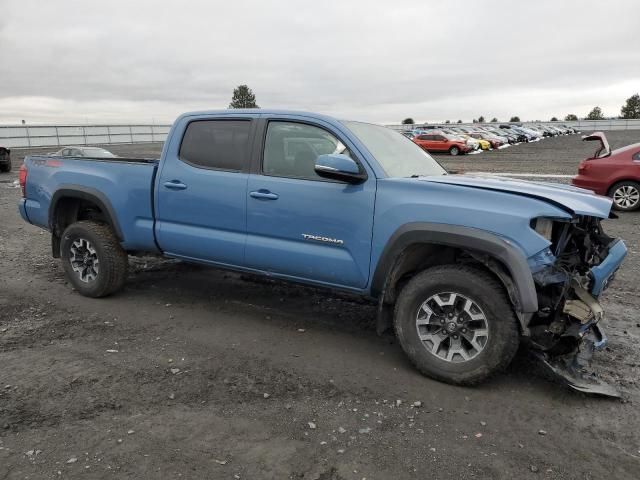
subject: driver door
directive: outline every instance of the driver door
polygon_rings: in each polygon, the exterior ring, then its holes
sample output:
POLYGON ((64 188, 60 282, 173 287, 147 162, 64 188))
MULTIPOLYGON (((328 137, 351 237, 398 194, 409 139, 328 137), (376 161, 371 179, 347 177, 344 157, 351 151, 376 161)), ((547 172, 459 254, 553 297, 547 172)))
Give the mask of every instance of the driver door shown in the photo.
POLYGON ((339 136, 327 126, 291 119, 278 118, 265 121, 264 126, 262 152, 259 168, 250 175, 248 180, 246 266, 287 278, 357 289, 365 287, 368 281, 376 184, 375 176, 370 171, 365 182, 355 185, 320 177, 314 171, 317 155, 332 153, 347 153, 365 168, 339 136))

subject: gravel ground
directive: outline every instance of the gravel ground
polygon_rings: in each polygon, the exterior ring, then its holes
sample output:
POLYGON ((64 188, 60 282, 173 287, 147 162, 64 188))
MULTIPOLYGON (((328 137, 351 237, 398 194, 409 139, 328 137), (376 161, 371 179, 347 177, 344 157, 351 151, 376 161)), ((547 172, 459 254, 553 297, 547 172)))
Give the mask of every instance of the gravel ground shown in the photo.
MULTIPOLYGON (((624 238, 631 251, 616 280, 603 296, 610 346, 593 360, 599 374, 625 392, 622 401, 578 395, 546 379, 526 353, 521 351, 507 372, 474 389, 437 383, 415 372, 392 336, 377 337, 373 323, 375 308, 369 304, 306 288, 155 258, 131 258, 129 280, 123 293, 98 301, 78 296, 65 281, 60 262, 51 258, 48 234, 20 220, 16 207, 20 192, 13 184, 24 151, 15 151, 15 171, 0 178, 0 479, 47 478, 383 479, 454 478, 637 479, 640 468, 640 395, 639 242, 637 236, 640 214, 625 214, 604 224, 609 233, 624 238)), ((463 158, 437 157, 449 167, 470 170, 572 174, 581 158, 594 149, 574 135, 463 158)), ((115 153, 158 156, 160 145, 110 146, 115 153)), ((638 132, 613 132, 610 137, 614 147, 639 140, 638 132)))

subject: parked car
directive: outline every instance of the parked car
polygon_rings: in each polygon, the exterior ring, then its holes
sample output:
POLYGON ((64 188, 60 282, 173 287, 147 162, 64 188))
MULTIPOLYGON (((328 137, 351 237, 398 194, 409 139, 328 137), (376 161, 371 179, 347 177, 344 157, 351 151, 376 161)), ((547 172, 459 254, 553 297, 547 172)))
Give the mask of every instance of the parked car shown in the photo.
POLYGON ((69 147, 65 147, 54 153, 52 155, 68 157, 79 157, 102 158, 114 158, 117 156, 109 151, 105 149, 97 147, 73 146, 69 147))
POLYGON ((564 125, 566 124, 562 124, 559 126, 568 130, 569 134, 574 134, 579 133, 577 129, 577 128, 570 126, 564 125))
POLYGON ((454 156, 471 152, 475 149, 466 142, 464 138, 442 133, 424 133, 417 136, 412 140, 423 149, 429 152, 437 152, 441 153, 446 152, 454 156))
POLYGON ((129 253, 150 253, 343 291, 377 302, 379 330, 393 324, 401 347, 422 373, 454 384, 475 384, 510 364, 522 336, 549 362, 580 353, 580 361, 607 342, 598 323, 603 314, 597 300, 628 252, 623 241, 606 236, 600 221, 609 217, 612 200, 573 187, 449 174, 428 154, 390 128, 307 113, 262 109, 201 112, 181 115, 170 130, 160 160, 110 159, 30 155, 21 167, 19 212, 24 220, 51 232, 51 254, 59 258, 70 283, 80 295, 102 297, 115 293, 126 284, 129 253))
POLYGON ((490 134, 486 132, 471 132, 470 136, 482 142, 484 142, 489 145, 485 148, 481 143, 483 150, 493 149, 497 149, 504 145, 505 141, 499 137, 490 134))
POLYGON ((519 143, 518 137, 515 133, 508 130, 496 128, 488 127, 484 127, 484 131, 488 132, 488 133, 496 136, 505 140, 505 142, 511 145, 515 145, 515 144, 519 143))
POLYGON ((507 130, 513 133, 517 136, 518 142, 528 142, 534 140, 534 136, 525 132, 518 127, 514 125, 500 125, 501 129, 507 130))
POLYGON ((572 179, 573 185, 591 190, 600 195, 606 195, 613 198, 613 207, 618 210, 625 211, 632 211, 640 209, 640 143, 635 144, 611 151, 605 134, 601 132, 596 132, 582 138, 586 141, 595 141, 600 144, 593 156, 582 161, 579 166, 577 176, 572 179))
POLYGON ((536 129, 537 128, 542 132, 545 137, 551 137, 556 136, 556 132, 555 132, 549 127, 545 125, 536 125, 536 129))
POLYGON ((402 134, 411 140, 416 136, 416 134, 410 131, 403 131, 402 134))
POLYGON ((11 158, 11 152, 9 148, 3 147, 0 146, 0 172, 10 172, 12 167, 11 158))

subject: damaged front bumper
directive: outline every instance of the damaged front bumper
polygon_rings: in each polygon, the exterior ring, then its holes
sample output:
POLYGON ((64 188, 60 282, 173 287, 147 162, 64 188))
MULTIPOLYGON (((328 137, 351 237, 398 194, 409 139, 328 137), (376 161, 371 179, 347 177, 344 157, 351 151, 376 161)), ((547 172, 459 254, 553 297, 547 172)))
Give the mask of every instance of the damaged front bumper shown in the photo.
POLYGON ((591 294, 597 297, 601 292, 605 290, 613 279, 616 273, 627 253, 627 248, 625 244, 622 240, 618 239, 609 247, 609 252, 606 258, 598 265, 592 268, 591 269, 589 274, 592 281, 591 294))
MULTIPOLYGON (((627 253, 627 247, 621 239, 611 241, 601 252, 606 252, 606 256, 602 255, 597 263, 587 270, 580 267, 569 269, 566 260, 564 263, 554 256, 553 262, 538 270, 534 275, 539 301, 539 310, 530 323, 530 340, 536 355, 550 371, 572 388, 584 392, 610 396, 620 396, 616 389, 599 381, 589 369, 593 353, 604 348, 608 341, 602 327, 605 313, 597 298, 610 284, 627 253)), ((580 258, 589 256, 583 254, 580 258)))

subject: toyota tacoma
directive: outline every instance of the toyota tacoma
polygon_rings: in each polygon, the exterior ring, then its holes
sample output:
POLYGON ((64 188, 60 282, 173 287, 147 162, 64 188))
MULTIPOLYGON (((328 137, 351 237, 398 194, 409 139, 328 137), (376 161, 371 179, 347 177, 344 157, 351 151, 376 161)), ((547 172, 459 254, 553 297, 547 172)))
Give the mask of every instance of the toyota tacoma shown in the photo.
POLYGON ((23 220, 50 231, 52 255, 60 259, 70 282, 81 295, 104 297, 122 289, 127 279, 128 255, 153 254, 347 292, 377 302, 379 331, 392 326, 404 351, 419 370, 430 377, 455 384, 476 384, 509 364, 521 342, 525 342, 555 371, 560 371, 576 389, 590 390, 580 375, 593 353, 607 342, 601 328, 605 316, 597 298, 611 282, 627 251, 623 241, 606 235, 600 220, 610 217, 611 199, 569 186, 450 174, 426 152, 401 134, 381 126, 308 113, 260 110, 201 111, 180 116, 171 128, 160 159, 104 158, 30 155, 19 170, 23 196, 18 207, 23 220))

